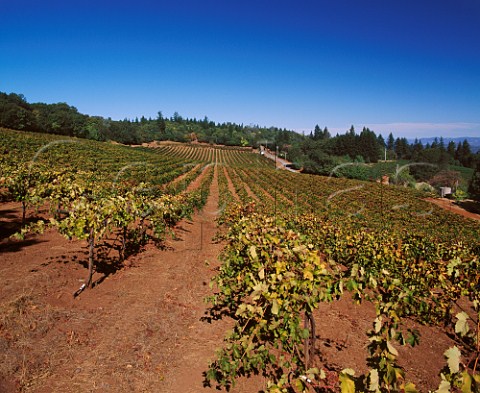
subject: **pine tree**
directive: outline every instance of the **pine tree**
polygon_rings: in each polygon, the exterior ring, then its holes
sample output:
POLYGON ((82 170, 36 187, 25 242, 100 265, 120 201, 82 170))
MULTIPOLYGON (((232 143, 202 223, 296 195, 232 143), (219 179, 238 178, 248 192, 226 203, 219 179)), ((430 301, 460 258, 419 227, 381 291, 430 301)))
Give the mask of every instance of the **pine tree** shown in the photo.
POLYGON ((325 127, 323 131, 323 139, 330 139, 331 137, 331 136, 330 132, 329 132, 327 127, 325 127))
POLYGON ((394 150, 395 139, 394 138, 392 133, 391 132, 388 136, 387 141, 387 150, 391 150, 390 151, 394 150))
POLYGON ((157 115, 156 123, 159 134, 162 136, 165 134, 166 129, 166 125, 165 120, 161 111, 159 111, 157 115))
POLYGON ((480 160, 477 164, 477 165, 471 180, 469 184, 468 192, 469 192, 471 198, 475 200, 480 202, 480 160))
POLYGON ((445 150, 446 152, 445 148, 445 145, 443 137, 440 137, 439 144, 439 149, 444 152, 445 150))
POLYGON ((466 167, 471 167, 473 163, 473 156, 470 145, 466 139, 465 139, 462 144, 462 150, 460 160, 461 164, 466 167))
POLYGON ((420 160, 420 158, 424 149, 424 148, 421 142, 416 138, 412 147, 412 160, 416 161, 419 160, 420 160))
POLYGON ((360 153, 363 157, 366 162, 378 162, 379 157, 381 156, 382 150, 382 146, 379 145, 378 140, 374 132, 364 127, 358 139, 358 146, 360 149, 360 153))
POLYGON ((454 141, 450 141, 447 147, 447 152, 452 159, 452 160, 455 159, 455 148, 456 146, 454 141))
POLYGON ((410 158, 410 147, 406 138, 398 138, 395 140, 394 147, 395 153, 396 153, 398 157, 402 159, 406 159, 410 158))
POLYGON ((383 150, 386 146, 386 143, 382 135, 380 133, 377 138, 378 143, 383 150))

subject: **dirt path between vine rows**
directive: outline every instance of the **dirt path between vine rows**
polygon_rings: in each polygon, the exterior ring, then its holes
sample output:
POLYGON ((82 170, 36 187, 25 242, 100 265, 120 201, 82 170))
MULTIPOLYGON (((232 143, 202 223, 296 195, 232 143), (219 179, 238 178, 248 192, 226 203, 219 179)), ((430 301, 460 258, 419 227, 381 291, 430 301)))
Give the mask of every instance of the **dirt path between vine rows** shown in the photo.
MULTIPOLYGON (((218 206, 218 172, 222 167, 216 166, 208 200, 204 210, 194 215, 191 221, 185 220, 177 228, 178 239, 168 241, 162 251, 150 245, 142 252, 129 258, 121 269, 108 271, 108 264, 93 278, 101 281, 96 287, 83 293, 75 300, 72 295, 85 279, 87 254, 84 242, 67 240, 53 231, 21 241, 12 241, 7 237, 18 227, 21 211, 18 203, 0 203, 0 275, 2 282, 0 289, 0 393, 27 392, 51 393, 116 392, 214 393, 215 388, 203 388, 203 374, 232 321, 217 321, 210 324, 201 320, 208 306, 202 300, 212 292, 208 284, 219 264, 218 257, 224 245, 213 240, 217 230, 215 222, 218 206)), ((355 305, 346 294, 338 301, 321 305, 315 313, 317 342, 314 363, 317 367, 337 373, 344 368, 351 368, 360 373, 366 371, 366 331, 371 328, 375 314, 371 304, 355 305)), ((429 328, 408 322, 406 327, 420 329, 421 344, 413 349, 397 347, 400 353, 399 361, 407 373, 407 378, 415 382, 421 391, 435 390, 440 380, 438 373, 445 364, 443 353, 453 343, 441 328, 429 328)), ((232 393, 252 393, 264 388, 262 377, 238 381, 232 393)))
POLYGON ((240 200, 240 199, 236 191, 232 181, 229 175, 226 167, 223 167, 222 169, 225 177, 227 181, 228 189, 230 193, 233 197, 236 202, 239 202, 240 200))
POLYGON ((426 198, 425 200, 434 204, 435 204, 443 209, 462 216, 468 218, 480 221, 480 214, 475 213, 467 210, 456 204, 455 201, 445 198, 426 198))
MULTIPOLYGON (((213 240, 217 230, 215 221, 218 207, 218 166, 215 170, 209 198, 203 211, 195 214, 191 221, 183 221, 177 229, 178 239, 168 241, 163 251, 152 246, 127 260, 124 268, 109 276, 93 289, 84 292, 74 301, 72 294, 80 285, 86 276, 85 262, 85 243, 68 241, 54 232, 28 238, 24 241, 13 241, 6 238, 18 223, 20 211, 18 204, 2 204, 0 210, 1 223, 0 254, 0 275, 4 280, 0 295, 0 393, 23 392, 215 392, 215 388, 203 388, 203 372, 207 369, 229 326, 229 321, 206 322, 202 320, 207 307, 203 299, 212 293, 208 284, 219 263, 217 258, 223 246, 213 240)), ((233 391, 240 393, 255 392, 263 387, 262 379, 240 381, 233 391)), ((102 279, 104 275, 96 273, 95 279, 102 279)))

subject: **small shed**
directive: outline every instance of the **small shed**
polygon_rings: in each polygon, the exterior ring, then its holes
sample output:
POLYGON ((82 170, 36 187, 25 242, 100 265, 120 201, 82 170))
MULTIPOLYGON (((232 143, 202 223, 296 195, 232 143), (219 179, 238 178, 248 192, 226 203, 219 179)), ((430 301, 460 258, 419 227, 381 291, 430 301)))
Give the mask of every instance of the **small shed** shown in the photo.
POLYGON ((440 196, 443 198, 447 196, 452 194, 452 190, 451 187, 440 187, 439 192, 440 190, 440 196))

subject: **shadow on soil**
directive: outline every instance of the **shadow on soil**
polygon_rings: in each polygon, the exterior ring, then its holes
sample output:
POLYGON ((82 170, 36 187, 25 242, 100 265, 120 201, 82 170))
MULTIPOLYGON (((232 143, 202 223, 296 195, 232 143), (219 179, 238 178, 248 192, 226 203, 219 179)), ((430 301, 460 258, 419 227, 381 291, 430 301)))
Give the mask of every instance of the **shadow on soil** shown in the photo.
MULTIPOLYGON (((6 219, 10 221, 0 221, 0 241, 7 239, 11 236, 18 232, 22 229, 22 223, 21 219, 18 219, 15 210, 2 210, 0 213, 2 219, 6 219)), ((31 217, 27 218, 25 224, 27 225, 35 223, 43 219, 37 217, 31 217)))
POLYGON ((5 219, 15 219, 18 214, 17 210, 11 209, 0 210, 1 217, 5 219))
MULTIPOLYGON (((4 209, 0 211, 0 234, 0 253, 12 253, 17 252, 35 244, 43 243, 43 241, 34 236, 27 239, 20 240, 14 239, 10 239, 11 236, 21 231, 22 227, 22 221, 19 217, 22 212, 18 209, 4 209)), ((43 218, 32 216, 26 218, 25 224, 27 225, 36 223, 43 218)))
MULTIPOLYGON (((92 287, 95 287, 103 282, 108 277, 115 274, 126 266, 125 260, 136 253, 125 253, 125 259, 122 261, 117 252, 117 245, 102 245, 96 248, 94 258, 94 273, 101 275, 101 276, 93 281, 92 287)), ((88 259, 89 251, 83 251, 69 257, 65 255, 56 258, 53 262, 66 264, 74 262, 85 268, 85 278, 88 274, 88 259)))
POLYGON ((464 209, 471 213, 478 214, 480 214, 480 203, 470 200, 466 200, 468 201, 462 201, 457 203, 458 205, 459 206, 464 209))
POLYGON ((37 239, 26 239, 24 240, 12 240, 8 242, 0 244, 0 253, 12 253, 17 252, 25 248, 35 244, 43 243, 44 242, 37 239))
MULTIPOLYGON (((94 279, 91 286, 94 287, 98 286, 107 278, 115 274, 126 267, 134 267, 129 258, 137 255, 144 251, 148 240, 140 241, 137 239, 134 241, 127 241, 125 248, 122 254, 122 247, 118 239, 111 238, 100 244, 95 247, 94 257, 94 279), (95 279, 96 274, 101 276, 95 279)), ((82 251, 75 251, 55 257, 51 257, 49 261, 42 264, 42 266, 47 266, 53 263, 67 264, 71 263, 75 263, 81 266, 85 271, 85 280, 87 280, 88 272, 88 261, 89 253, 86 246, 82 251)), ((157 248, 164 250, 169 248, 161 240, 149 239, 157 248)))
MULTIPOLYGON (((22 240, 10 239, 10 237, 22 229, 22 224, 21 220, 17 219, 17 212, 14 210, 1 210, 1 218, 10 220, 12 221, 0 221, 0 253, 15 252, 19 251, 29 246, 43 242, 35 238, 24 239, 22 240)), ((41 220, 41 218, 35 217, 31 217, 26 220, 26 225, 35 223, 41 220)))

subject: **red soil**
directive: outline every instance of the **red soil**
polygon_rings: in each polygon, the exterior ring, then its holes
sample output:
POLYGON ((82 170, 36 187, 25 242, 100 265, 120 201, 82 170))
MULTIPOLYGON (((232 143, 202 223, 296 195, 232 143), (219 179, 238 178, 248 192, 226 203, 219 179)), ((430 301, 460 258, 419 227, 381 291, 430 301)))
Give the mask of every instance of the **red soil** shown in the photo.
MULTIPOLYGON (((210 324, 202 320, 207 308, 202 298, 212 293, 208 284, 219 263, 217 259, 223 245, 212 241, 216 233, 215 217, 218 201, 217 167, 206 207, 190 221, 184 221, 177 228, 178 240, 168 240, 163 251, 148 245, 143 252, 129 258, 121 269, 96 273, 94 278, 98 283, 93 289, 84 291, 76 300, 72 295, 86 278, 86 243, 79 241, 69 241, 52 231, 20 241, 11 240, 7 237, 18 228, 21 211, 18 203, 0 204, 0 275, 3 284, 0 293, 0 393, 21 392, 214 392, 215 388, 204 388, 202 376, 232 321, 218 321, 210 324)), ((322 305, 315 315, 317 330, 317 349, 316 366, 337 371, 347 367, 357 370, 357 374, 366 370, 365 360, 367 339, 365 332, 370 329, 375 315, 370 304, 355 306, 346 294, 340 301, 322 305)), ((421 327, 421 344, 413 349, 399 348, 401 364, 405 367, 408 376, 423 391, 437 388, 439 381, 438 373, 445 364, 442 353, 453 343, 440 329, 421 327)), ((256 392, 265 386, 261 377, 240 381, 232 391, 240 393, 256 392)))
POLYGON ((451 212, 471 219, 480 220, 480 215, 466 210, 460 206, 454 203, 455 201, 445 198, 427 198, 426 200, 437 205, 442 208, 451 212))

